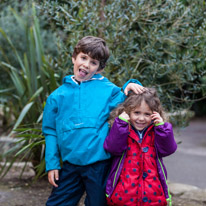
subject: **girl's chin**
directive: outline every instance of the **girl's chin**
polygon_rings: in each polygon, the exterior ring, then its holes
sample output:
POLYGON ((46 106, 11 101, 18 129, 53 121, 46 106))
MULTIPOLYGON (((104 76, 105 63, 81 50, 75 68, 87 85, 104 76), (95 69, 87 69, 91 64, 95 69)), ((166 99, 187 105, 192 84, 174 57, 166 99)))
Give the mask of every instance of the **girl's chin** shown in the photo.
POLYGON ((142 130, 147 126, 143 125, 135 125, 135 128, 138 130, 142 130))
POLYGON ((136 128, 138 131, 142 131, 145 127, 139 128, 140 127, 136 128))

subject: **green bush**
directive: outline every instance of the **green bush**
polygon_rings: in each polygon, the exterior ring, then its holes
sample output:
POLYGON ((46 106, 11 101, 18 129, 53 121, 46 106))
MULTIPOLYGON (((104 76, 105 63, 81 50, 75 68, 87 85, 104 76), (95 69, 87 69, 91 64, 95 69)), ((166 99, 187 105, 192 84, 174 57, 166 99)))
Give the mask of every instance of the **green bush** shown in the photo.
MULTIPOLYGON (((20 9, 7 9, 3 17, 14 20, 1 28, 0 39, 3 43, 1 47, 1 68, 7 71, 11 78, 12 92, 8 91, 10 106, 16 117, 14 129, 18 128, 17 133, 23 144, 8 152, 14 152, 16 158, 20 155, 31 158, 37 162, 38 176, 44 171, 44 140, 41 134, 41 122, 43 106, 48 95, 61 84, 62 77, 66 74, 72 74, 72 68, 71 57, 74 47, 78 40, 87 35, 102 36, 108 43, 111 55, 104 73, 110 80, 120 86, 129 79, 134 78, 139 80, 145 86, 156 87, 164 106, 168 112, 180 111, 191 107, 195 100, 204 98, 206 93, 205 53, 205 5, 203 1, 170 0, 160 1, 133 0, 97 1, 93 0, 83 1, 78 0, 62 1, 36 1, 32 9, 22 9, 32 7, 30 1, 24 1, 24 7, 20 9), (13 40, 12 32, 15 25, 17 35, 13 40), (25 37, 23 45, 18 39, 21 34, 25 37)), ((175 124, 184 124, 178 116, 178 121, 172 120, 175 124)), ((184 115, 183 120, 188 118, 184 115)))
MULTIPOLYGON (((32 11, 32 4, 25 1, 15 1, 9 3, 11 4, 6 4, 1 13, 0 14, 0 27, 6 34, 7 38, 11 39, 12 42, 19 54, 19 58, 23 58, 24 53, 28 50, 29 39, 28 41, 27 34, 28 30, 25 30, 26 26, 28 28, 32 26, 33 22, 32 11), (19 25, 18 19, 14 16, 17 15, 22 17, 21 23, 19 25), (15 11, 16 15, 12 12, 15 11)), ((57 56, 58 52, 56 42, 56 36, 49 30, 44 29, 45 21, 46 21, 44 16, 39 14, 40 30, 41 28, 42 45, 44 49, 45 54, 48 54, 53 56, 57 56)), ((6 38, 2 35, 0 35, 0 60, 8 63, 16 68, 20 68, 19 62, 9 43, 6 38)), ((6 87, 11 86, 11 81, 9 81, 8 74, 1 66, 0 75, 2 80, 0 84, 0 89, 6 87)))
MULTIPOLYGON (((1 27, 0 32, 2 36, 6 41, 18 64, 13 65, 8 61, 1 61, 1 68, 8 72, 13 86, 12 88, 5 90, 1 90, 1 93, 7 95, 8 101, 4 103, 4 107, 10 106, 10 109, 16 118, 13 127, 13 132, 10 134, 20 138, 15 147, 11 148, 6 154, 2 154, 6 157, 12 154, 14 158, 11 162, 11 166, 15 160, 23 160, 26 162, 31 160, 34 166, 39 165, 37 166, 39 176, 44 170, 44 160, 44 138, 41 134, 41 123, 43 107, 46 99, 46 95, 58 87, 58 79, 62 79, 61 73, 55 75, 55 71, 57 72, 60 70, 55 68, 55 61, 48 55, 44 51, 43 37, 40 33, 40 27, 38 19, 37 19, 35 7, 33 5, 30 19, 22 17, 12 8, 11 11, 15 17, 17 26, 20 27, 25 35, 26 47, 23 52, 16 47, 13 41, 1 27), (29 21, 29 25, 27 21, 29 21)), ((4 176, 8 170, 6 170, 3 166, 2 173, 5 169, 4 176)))
POLYGON ((135 0, 129 1, 123 0, 109 1, 105 1, 103 6, 97 1, 80 1, 74 0, 67 3, 58 3, 54 1, 45 1, 41 5, 42 10, 48 14, 49 18, 49 22, 56 31, 62 30, 62 39, 65 43, 65 48, 71 56, 74 46, 79 39, 86 35, 90 35, 101 36, 108 42, 111 53, 110 59, 104 73, 113 82, 120 86, 127 80, 131 78, 135 78, 139 80, 146 86, 153 86, 157 87, 164 105, 168 111, 174 111, 178 109, 190 108, 197 97, 197 93, 201 93, 205 97, 205 84, 201 80, 205 75, 205 27, 205 3, 201 1, 161 1, 157 0, 153 1, 139 1, 135 0))

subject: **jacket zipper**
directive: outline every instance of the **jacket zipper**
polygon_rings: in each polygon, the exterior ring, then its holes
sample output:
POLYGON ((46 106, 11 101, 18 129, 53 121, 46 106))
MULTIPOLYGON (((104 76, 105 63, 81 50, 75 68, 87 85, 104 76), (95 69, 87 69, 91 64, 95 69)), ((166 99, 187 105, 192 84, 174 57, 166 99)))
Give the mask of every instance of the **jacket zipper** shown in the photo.
POLYGON ((78 86, 79 94, 79 103, 78 101, 79 104, 78 106, 79 108, 80 111, 80 91, 81 87, 80 89, 81 85, 82 84, 78 85, 79 87, 78 86))
MULTIPOLYGON (((169 187, 167 181, 167 180, 164 169, 160 160, 158 153, 156 144, 154 145, 155 147, 156 153, 158 161, 161 167, 161 169, 163 173, 166 185, 167 185, 167 189, 168 195, 169 196, 166 200, 169 205, 170 206, 172 206, 172 197, 170 193, 169 187)), ((163 190, 165 193, 164 189, 163 190)))
POLYGON ((163 173, 167 187, 167 190, 169 198, 166 199, 166 200, 169 204, 169 206, 172 206, 172 199, 171 201, 172 196, 171 196, 167 181, 166 176, 164 170, 164 169, 160 160, 158 156, 158 160, 161 167, 161 169, 163 173))
POLYGON ((143 205, 143 201, 142 203, 143 200, 144 194, 144 188, 143 184, 144 186, 143 181, 143 174, 144 170, 143 161, 143 157, 142 146, 141 149, 141 164, 142 170, 141 181, 142 179, 141 183, 142 193, 140 202, 142 206, 143 205))
POLYGON ((116 171, 113 183, 113 187, 114 187, 116 179, 117 174, 119 170, 119 168, 121 164, 122 160, 124 156, 125 151, 124 151, 118 165, 117 171, 116 171))
POLYGON ((141 159, 141 169, 142 173, 140 179, 141 177, 141 181, 138 183, 141 184, 142 192, 142 193, 139 200, 141 206, 143 205, 144 188, 143 183, 143 174, 144 170, 143 163, 143 156, 142 147, 143 139, 145 135, 145 133, 143 136, 143 131, 141 134, 138 130, 136 134, 138 135, 141 142, 142 143, 138 143, 137 141, 137 145, 140 147, 141 153, 141 157, 140 155, 141 159))
POLYGON ((118 174, 119 168, 120 166, 125 153, 125 151, 124 151, 119 162, 117 170, 116 170, 114 178, 112 188, 113 186, 112 192, 111 190, 110 194, 106 194, 107 198, 108 197, 113 193, 116 180, 117 172, 118 174))

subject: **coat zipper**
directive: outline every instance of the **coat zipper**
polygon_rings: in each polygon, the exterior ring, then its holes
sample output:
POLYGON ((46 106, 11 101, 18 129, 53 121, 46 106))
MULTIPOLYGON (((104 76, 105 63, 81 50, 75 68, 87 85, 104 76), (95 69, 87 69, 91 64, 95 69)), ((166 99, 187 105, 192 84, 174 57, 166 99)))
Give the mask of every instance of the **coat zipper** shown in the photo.
POLYGON ((171 200, 172 197, 170 193, 170 192, 167 181, 166 176, 164 170, 164 169, 160 160, 158 156, 158 160, 161 167, 161 169, 163 173, 167 187, 168 195, 170 197, 165 200, 169 203, 169 206, 172 206, 172 198, 171 200))
POLYGON ((117 174, 119 170, 119 168, 121 164, 122 160, 124 156, 125 151, 124 151, 118 165, 117 171, 116 171, 113 183, 113 187, 114 187, 116 179, 117 174))
POLYGON ((116 170, 114 178, 112 188, 113 186, 112 192, 111 190, 110 194, 106 194, 107 198, 108 197, 113 193, 116 180, 116 177, 118 172, 123 158, 125 153, 125 151, 124 151, 119 162, 117 170, 116 170))

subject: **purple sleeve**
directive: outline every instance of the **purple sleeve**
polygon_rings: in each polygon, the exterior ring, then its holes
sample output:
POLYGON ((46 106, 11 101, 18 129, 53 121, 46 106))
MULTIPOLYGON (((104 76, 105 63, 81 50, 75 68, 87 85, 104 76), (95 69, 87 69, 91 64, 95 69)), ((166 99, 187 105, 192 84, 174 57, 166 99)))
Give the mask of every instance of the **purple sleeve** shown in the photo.
POLYGON ((122 155, 122 152, 127 149, 127 142, 129 131, 129 124, 126 122, 122 120, 117 117, 115 120, 113 125, 110 131, 108 136, 106 138, 103 147, 104 145, 104 149, 109 152, 113 155, 119 156, 117 155, 122 155))
POLYGON ((175 152, 177 148, 177 145, 175 140, 174 137, 172 126, 170 123, 167 122, 162 125, 156 126, 154 127, 155 135, 155 144, 158 151, 158 153, 160 157, 164 157, 169 155, 175 152))

